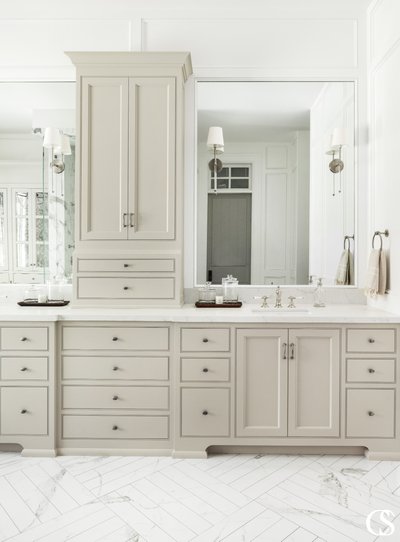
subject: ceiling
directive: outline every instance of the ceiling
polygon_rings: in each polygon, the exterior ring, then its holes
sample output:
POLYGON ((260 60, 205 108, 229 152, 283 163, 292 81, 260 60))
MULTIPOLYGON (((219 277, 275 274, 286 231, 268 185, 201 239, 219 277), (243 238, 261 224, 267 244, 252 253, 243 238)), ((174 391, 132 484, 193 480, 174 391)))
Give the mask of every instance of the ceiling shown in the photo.
POLYGON ((206 141, 209 126, 223 126, 225 141, 263 141, 273 138, 278 139, 289 131, 309 129, 309 112, 325 84, 321 82, 199 82, 197 98, 198 122, 198 141, 206 141))

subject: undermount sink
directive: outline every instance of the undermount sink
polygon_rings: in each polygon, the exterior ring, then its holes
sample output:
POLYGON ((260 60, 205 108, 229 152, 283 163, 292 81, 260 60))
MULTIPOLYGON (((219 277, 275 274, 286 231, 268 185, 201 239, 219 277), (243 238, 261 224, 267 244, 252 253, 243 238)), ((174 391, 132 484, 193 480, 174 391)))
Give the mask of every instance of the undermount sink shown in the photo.
POLYGON ((251 311, 254 312, 266 313, 283 314, 288 315, 286 314, 297 313, 310 313, 309 309, 305 308, 301 308, 297 307, 293 308, 289 308, 281 307, 283 308, 267 307, 264 308, 259 306, 258 307, 252 308, 251 311))

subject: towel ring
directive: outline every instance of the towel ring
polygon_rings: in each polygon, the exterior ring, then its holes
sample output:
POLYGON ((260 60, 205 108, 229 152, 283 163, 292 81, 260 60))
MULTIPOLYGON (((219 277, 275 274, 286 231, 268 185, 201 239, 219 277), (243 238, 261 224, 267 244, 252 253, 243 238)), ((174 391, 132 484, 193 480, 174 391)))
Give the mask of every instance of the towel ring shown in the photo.
POLYGON ((352 235, 346 235, 344 238, 344 245, 343 243, 344 250, 350 250, 351 245, 350 243, 350 239, 353 239, 354 241, 354 234, 352 235))
POLYGON ((375 231, 372 240, 372 249, 375 249, 375 245, 374 247, 375 242, 375 238, 378 236, 380 240, 380 245, 379 249, 382 250, 383 246, 383 238, 382 236, 388 237, 389 235, 389 230, 387 229, 381 232, 379 231, 375 231))

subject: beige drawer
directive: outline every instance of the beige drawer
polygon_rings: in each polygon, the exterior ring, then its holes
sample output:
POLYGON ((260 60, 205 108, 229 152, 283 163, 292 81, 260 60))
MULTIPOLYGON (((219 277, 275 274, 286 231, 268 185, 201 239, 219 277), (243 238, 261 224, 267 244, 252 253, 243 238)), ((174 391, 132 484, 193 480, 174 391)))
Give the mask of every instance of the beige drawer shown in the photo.
POLYGON ((374 353, 378 352, 381 353, 395 353, 395 329, 347 329, 347 352, 374 353))
POLYGON ((67 380, 72 379, 85 380, 168 380, 169 376, 169 357, 147 357, 87 356, 64 356, 62 362, 62 379, 67 380))
POLYGON ((208 352, 208 351, 213 352, 221 351, 228 352, 230 349, 230 330, 225 328, 181 328, 181 352, 193 352, 197 351, 208 352))
POLYGON ((39 388, 15 387, 2 387, 0 393, 1 397, 0 404, 1 406, 0 417, 1 435, 48 435, 48 391, 46 387, 39 388))
POLYGON ((391 389, 347 389, 347 396, 346 427, 346 436, 349 437, 393 438, 395 434, 394 426, 395 408, 395 390, 391 389))
POLYGON ((2 350, 48 350, 48 328, 44 327, 37 327, 33 328, 25 327, 3 327, 0 332, 0 344, 2 350))
POLYGON ((173 299, 175 290, 174 282, 174 278, 147 277, 143 278, 121 277, 87 277, 80 277, 78 280, 78 299, 173 299))
POLYGON ((2 380, 48 380, 48 357, 3 357, 1 360, 1 367, 0 374, 2 380))
POLYGON ((62 438, 92 439, 169 439, 169 420, 168 416, 114 416, 64 415, 62 418, 62 438))
POLYGON ((81 272, 174 272, 175 267, 175 263, 174 259, 159 259, 153 258, 144 259, 140 258, 130 259, 78 259, 78 271, 81 272))
POLYGON ((222 381, 226 382, 230 380, 230 358, 181 358, 181 381, 202 381, 215 382, 222 381))
POLYGON ((62 349, 67 350, 148 350, 154 351, 168 350, 169 346, 169 328, 165 327, 135 327, 87 326, 79 327, 69 326, 65 326, 62 332, 62 349))
POLYGON ((227 437, 230 433, 230 389, 204 388, 185 388, 181 390, 181 435, 186 437, 209 436, 227 437))
POLYGON ((347 359, 346 378, 347 382, 359 382, 366 383, 364 382, 379 383, 395 383, 395 359, 347 359))
POLYGON ((63 386, 62 391, 62 407, 67 409, 145 409, 166 410, 169 406, 169 387, 115 386, 63 386))

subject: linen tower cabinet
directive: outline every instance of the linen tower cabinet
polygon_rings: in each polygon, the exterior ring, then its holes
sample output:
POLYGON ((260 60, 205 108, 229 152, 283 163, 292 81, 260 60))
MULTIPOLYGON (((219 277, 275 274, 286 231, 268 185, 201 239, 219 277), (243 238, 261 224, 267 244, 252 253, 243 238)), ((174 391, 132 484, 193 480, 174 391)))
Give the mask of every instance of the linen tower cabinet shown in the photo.
POLYGON ((182 304, 183 186, 183 113, 184 83, 192 72, 189 53, 114 53, 73 52, 68 54, 77 69, 77 177, 76 210, 77 235, 74 259, 74 303, 78 306, 176 306, 182 304))

